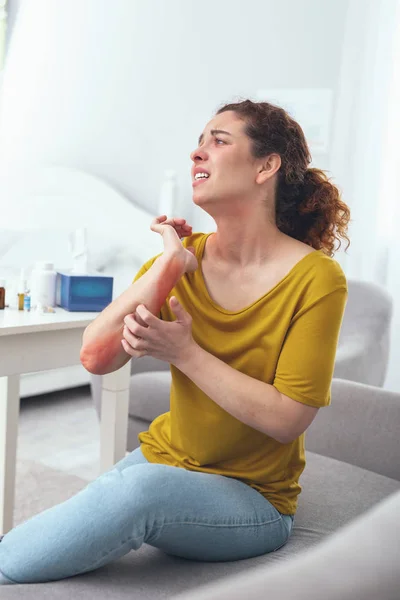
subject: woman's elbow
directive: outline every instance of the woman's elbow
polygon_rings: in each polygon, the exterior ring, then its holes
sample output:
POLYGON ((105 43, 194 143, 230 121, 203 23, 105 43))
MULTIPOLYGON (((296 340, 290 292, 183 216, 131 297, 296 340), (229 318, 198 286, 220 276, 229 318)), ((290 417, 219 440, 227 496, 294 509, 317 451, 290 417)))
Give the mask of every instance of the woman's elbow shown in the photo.
POLYGON ((92 353, 88 352, 87 348, 83 345, 80 352, 80 361, 83 367, 89 372, 93 374, 101 375, 98 369, 98 365, 96 360, 92 353))

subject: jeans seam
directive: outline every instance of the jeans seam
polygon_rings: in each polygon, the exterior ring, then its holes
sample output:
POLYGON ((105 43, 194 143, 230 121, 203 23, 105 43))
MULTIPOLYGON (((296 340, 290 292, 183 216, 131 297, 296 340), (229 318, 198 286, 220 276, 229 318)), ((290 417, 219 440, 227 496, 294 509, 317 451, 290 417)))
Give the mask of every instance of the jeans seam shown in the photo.
MULTIPOLYGON (((208 527, 254 527, 254 525, 266 525, 275 523, 281 520, 281 517, 273 520, 268 521, 264 521, 260 523, 246 524, 245 523, 232 525, 224 524, 221 525, 203 522, 183 521, 174 521, 163 523, 159 525, 155 525, 155 527, 163 527, 169 525, 200 525, 208 527)), ((106 556, 117 550, 125 544, 133 541, 144 536, 140 535, 138 536, 133 536, 121 543, 118 547, 114 548, 105 554, 99 559, 89 567, 84 570, 86 571, 95 569, 97 564, 102 562, 106 556)))
POLYGON ((267 521, 250 523, 230 524, 217 524, 205 522, 185 521, 173 521, 161 524, 162 526, 169 525, 201 525, 211 527, 250 527, 266 525, 272 524, 277 522, 281 520, 281 516, 279 518, 267 521))

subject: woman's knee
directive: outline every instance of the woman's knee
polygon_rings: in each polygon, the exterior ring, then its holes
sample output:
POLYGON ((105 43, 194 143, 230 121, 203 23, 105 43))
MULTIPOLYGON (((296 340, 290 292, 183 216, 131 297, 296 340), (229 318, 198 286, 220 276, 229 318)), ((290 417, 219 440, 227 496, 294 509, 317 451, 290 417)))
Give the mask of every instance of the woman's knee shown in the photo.
POLYGON ((115 503, 121 509, 124 504, 131 508, 136 508, 140 503, 150 508, 160 497, 165 495, 166 489, 170 482, 170 474, 168 470, 174 468, 163 465, 148 463, 146 464, 136 464, 132 466, 126 466, 123 470, 113 469, 102 475, 87 486, 84 491, 97 502, 103 500, 109 505, 115 503))
POLYGON ((144 456, 141 450, 140 446, 134 450, 114 465, 114 467, 110 470, 117 469, 118 471, 122 471, 128 468, 140 464, 149 464, 149 462, 144 456))

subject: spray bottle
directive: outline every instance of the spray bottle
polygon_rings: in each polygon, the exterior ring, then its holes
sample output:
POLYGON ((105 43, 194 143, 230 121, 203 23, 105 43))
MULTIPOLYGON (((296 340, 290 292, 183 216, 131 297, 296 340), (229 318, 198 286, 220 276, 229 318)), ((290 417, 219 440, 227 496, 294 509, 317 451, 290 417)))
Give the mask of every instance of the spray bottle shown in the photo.
POLYGON ((6 284, 5 279, 0 279, 0 310, 6 309, 5 308, 5 299, 6 291, 5 286, 6 284))
POLYGON ((88 274, 88 246, 87 231, 85 227, 80 229, 76 229, 69 237, 70 250, 72 254, 73 262, 71 273, 83 275, 88 274))

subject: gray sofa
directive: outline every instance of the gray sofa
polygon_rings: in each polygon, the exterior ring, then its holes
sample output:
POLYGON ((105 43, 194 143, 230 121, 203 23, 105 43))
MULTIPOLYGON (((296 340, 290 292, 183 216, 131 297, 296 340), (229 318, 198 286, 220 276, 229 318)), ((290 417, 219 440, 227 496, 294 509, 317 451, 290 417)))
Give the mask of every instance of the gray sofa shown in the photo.
MULTIPOLYGON (((334 379, 332 385, 332 405, 320 410, 306 434, 307 466, 301 478, 302 490, 292 535, 288 543, 276 552, 247 560, 223 563, 203 563, 170 556, 151 546, 145 544, 138 550, 94 572, 55 583, 8 586, 1 588, 1 600, 38 598, 51 600, 77 598, 81 600, 104 600, 177 598, 180 593, 185 600, 275 598, 281 600, 381 600, 399 600, 400 570, 391 567, 400 564, 400 529, 398 517, 400 509, 400 394, 359 383, 334 379)), ((147 423, 135 420, 134 426, 138 432, 147 427, 147 423)))

